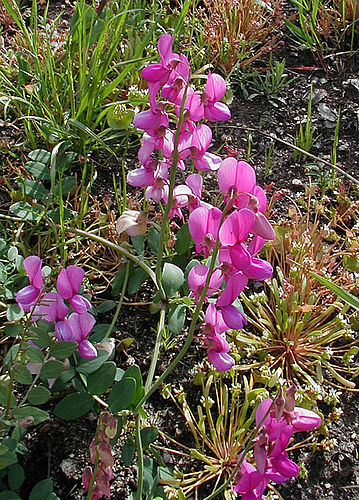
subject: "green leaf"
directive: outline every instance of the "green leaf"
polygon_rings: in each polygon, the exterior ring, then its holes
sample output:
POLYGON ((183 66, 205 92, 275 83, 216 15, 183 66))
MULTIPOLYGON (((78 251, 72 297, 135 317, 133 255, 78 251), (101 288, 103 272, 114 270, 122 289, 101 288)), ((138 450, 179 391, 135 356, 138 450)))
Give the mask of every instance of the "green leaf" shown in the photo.
POLYGON ((90 394, 96 395, 100 395, 104 393, 113 383, 116 375, 116 364, 111 361, 105 363, 95 372, 89 375, 87 381, 87 389, 90 394))
POLYGON ((21 384, 28 385, 32 384, 33 379, 31 374, 28 369, 23 365, 18 366, 14 371, 14 377, 17 382, 21 384))
POLYGON ((31 174, 38 180, 49 180, 50 178, 50 172, 48 167, 42 163, 40 162, 32 161, 28 161, 25 165, 26 170, 31 174))
POLYGON ((20 201, 18 202, 13 204, 10 208, 10 212, 14 215, 20 218, 31 221, 36 221, 34 220, 38 219, 41 214, 39 210, 28 203, 26 202, 20 201))
POLYGON ((64 363, 58 360, 50 360, 46 362, 45 362, 41 368, 40 375, 46 379, 57 378, 65 369, 64 363))
POLYGON ((142 447, 145 448, 147 447, 157 439, 158 433, 158 429, 155 427, 146 427, 141 430, 141 439, 142 447))
MULTIPOLYGON (((72 176, 66 176, 62 181, 62 194, 63 196, 67 194, 74 188, 76 179, 72 176)), ((56 184, 54 191, 55 196, 59 196, 59 184, 56 184)))
POLYGON ((28 156, 29 156, 30 159, 36 162, 39 162, 43 164, 47 164, 49 162, 51 154, 47 151, 43 149, 37 149, 35 150, 30 152, 28 156))
POLYGON ((23 483, 25 478, 25 473, 23 467, 19 464, 14 464, 9 467, 8 474, 8 486, 9 486, 11 490, 15 491, 19 489, 23 483))
POLYGON ((126 267, 124 265, 116 274, 113 280, 112 285, 111 295, 114 297, 118 296, 121 292, 125 274, 126 267))
POLYGON ((6 313, 7 319, 10 322, 17 322, 24 316, 24 312, 23 310, 19 308, 18 304, 10 304, 8 308, 6 313))
POLYGON ((126 441, 126 442, 122 448, 121 455, 121 459, 126 466, 130 466, 131 463, 134 457, 135 452, 135 448, 134 444, 130 441, 126 441))
POLYGON ((128 128, 131 124, 135 114, 134 110, 130 109, 123 109, 118 110, 116 106, 111 106, 108 111, 106 117, 107 115, 107 122, 110 128, 117 130, 123 130, 128 128))
POLYGON ((173 264, 165 262, 164 266, 162 276, 163 287, 167 297, 169 298, 173 297, 176 293, 181 287, 184 281, 184 274, 182 270, 178 267, 173 264))
MULTIPOLYGON (((0 500, 22 500, 20 496, 16 493, 15 492, 10 490, 5 490, 7 491, 2 491, 0 494, 0 500)), ((0 464, 0 469, 2 469, 1 465, 0 464)))
POLYGON ((38 348, 34 346, 30 345, 26 348, 26 355, 27 355, 30 362, 38 363, 42 363, 44 358, 43 352, 38 348))
POLYGON ((168 326, 171 332, 178 334, 182 331, 186 317, 186 309, 185 305, 181 304, 176 304, 170 306, 168 317, 168 326))
POLYGON ((144 235, 139 235, 131 238, 132 243, 138 255, 142 255, 144 252, 144 244, 145 238, 144 240, 144 235))
POLYGON ((116 307, 116 302, 112 300, 107 300, 103 302, 97 307, 97 313, 102 314, 108 312, 114 308, 116 307))
POLYGON ((0 470, 2 470, 13 464, 17 463, 17 457, 16 453, 10 451, 0 456, 0 470))
POLYGON ((355 296, 343 289, 339 287, 333 283, 329 280, 311 271, 310 270, 309 274, 316 279, 323 285, 325 286, 331 291, 343 300, 348 304, 357 310, 359 310, 359 299, 355 296))
MULTIPOLYGON (((6 407, 10 388, 10 381, 8 380, 0 380, 0 405, 4 407, 6 407)), ((17 403, 14 394, 11 394, 10 401, 10 406, 11 408, 15 407, 17 403)))
POLYGON ((28 401, 32 404, 37 406, 43 404, 49 400, 51 396, 51 393, 46 387, 42 386, 32 388, 29 392, 28 397, 28 401))
POLYGON ((126 409, 130 406, 136 391, 136 383, 135 379, 131 378, 125 378, 114 384, 109 397, 109 407, 111 411, 115 413, 126 409))
POLYGON ((143 381, 141 372, 139 366, 135 364, 133 364, 127 369, 122 378, 122 380, 127 378, 134 379, 136 383, 136 390, 132 400, 132 406, 136 406, 143 396, 144 392, 143 381))
POLYGON ((32 490, 31 491, 29 496, 29 500, 47 500, 48 496, 53 492, 53 484, 51 479, 45 479, 36 484, 32 490))
POLYGON ((130 295, 135 294, 140 288, 143 283, 147 280, 148 276, 146 272, 139 267, 135 269, 135 270, 130 276, 128 283, 127 290, 130 295))
POLYGON ((157 255, 158 250, 159 238, 159 232, 153 227, 151 227, 148 233, 148 244, 152 254, 157 255))
POLYGON ((21 420, 25 418, 26 417, 33 417, 33 420, 32 425, 36 425, 50 418, 48 412, 41 410, 40 409, 33 406, 24 406, 15 410, 14 415, 15 419, 21 420))
POLYGON ((81 393, 77 392, 67 396, 56 405, 54 412, 56 416, 65 420, 70 420, 78 418, 85 415, 92 409, 94 402, 92 397, 90 394, 83 392, 81 393))
POLYGON ((186 224, 182 225, 176 235, 176 240, 175 249, 178 254, 181 255, 185 254, 192 245, 193 244, 191 236, 189 231, 188 224, 187 222, 186 224))
POLYGON ((9 247, 7 255, 9 261, 15 261, 18 255, 18 249, 16 247, 12 246, 10 247, 9 247))
MULTIPOLYGON (((28 179, 23 180, 25 187, 25 191, 27 195, 34 199, 41 200, 46 200, 48 197, 48 192, 44 187, 44 186, 37 181, 33 181, 28 179)), ((18 183, 21 185, 22 187, 22 183, 18 183)))
POLYGON ((81 358, 78 363, 76 367, 76 371, 86 376, 94 372, 100 368, 107 360, 109 356, 108 352, 104 350, 98 350, 98 355, 96 358, 90 359, 81 358))
POLYGON ((5 336, 9 336, 13 337, 20 336, 22 335, 24 330, 22 325, 19 323, 15 323, 13 324, 9 324, 5 326, 4 331, 5 336))
POLYGON ((59 360, 63 360, 63 359, 72 355, 76 350, 78 346, 79 345, 75 342, 71 341, 63 341, 53 344, 50 348, 50 355, 54 357, 59 360))

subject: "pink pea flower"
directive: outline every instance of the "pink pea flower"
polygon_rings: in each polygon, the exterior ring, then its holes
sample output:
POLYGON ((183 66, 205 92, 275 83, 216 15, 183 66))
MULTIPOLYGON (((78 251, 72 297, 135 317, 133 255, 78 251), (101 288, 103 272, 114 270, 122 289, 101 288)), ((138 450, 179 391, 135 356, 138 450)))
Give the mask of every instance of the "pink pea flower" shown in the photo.
POLYGON ((33 318, 35 322, 39 319, 43 319, 51 323, 56 323, 65 319, 70 309, 65 305, 60 295, 54 292, 50 292, 43 296, 41 300, 34 310, 33 318))
MULTIPOLYGON (((188 275, 188 285, 191 292, 190 296, 194 297, 197 304, 204 289, 208 274, 209 268, 204 265, 198 264, 191 269, 188 275)), ((219 290, 221 286, 222 282, 222 273, 220 269, 216 269, 212 274, 209 283, 206 296, 207 297, 219 290)))
POLYGON ((88 308, 92 308, 90 302, 84 297, 78 294, 82 283, 83 278, 85 274, 83 270, 77 266, 72 265, 60 271, 57 281, 57 290, 60 296, 65 299, 68 299, 73 310, 78 313, 81 314, 86 312, 88 308))
POLYGON ((182 93, 190 75, 190 66, 188 60, 185 55, 179 55, 179 60, 175 68, 171 72, 169 77, 167 81, 162 88, 161 95, 163 98, 167 98, 170 102, 175 103, 178 101, 178 97, 182 90, 182 93))
POLYGON ((194 129, 191 139, 190 146, 190 158, 194 159, 194 164, 197 170, 200 171, 217 170, 222 162, 221 158, 216 155, 211 153, 207 153, 207 150, 212 140, 212 131, 206 124, 202 124, 194 129))
POLYGON ((210 337, 215 335, 219 335, 224 333, 229 329, 223 320, 222 316, 221 311, 217 309, 214 303, 210 303, 206 309, 205 318, 204 324, 202 326, 202 330, 205 335, 210 337))
POLYGON ((188 198, 188 209, 190 213, 200 206, 202 197, 203 179, 200 174, 190 174, 186 179, 185 184, 190 188, 191 192, 188 198))
POLYGON ((164 105, 156 107, 155 111, 149 110, 143 111, 139 113, 134 117, 133 121, 133 125, 137 128, 143 130, 152 137, 160 139, 164 137, 169 124, 168 114, 164 112, 164 105))
POLYGON ((217 371, 224 372, 230 370, 235 364, 234 360, 228 353, 230 350, 230 346, 229 344, 223 335, 215 334, 215 335, 207 337, 205 341, 207 345, 207 356, 209 361, 213 364, 217 371))
MULTIPOLYGON (((171 219, 176 216, 183 221, 183 217, 181 209, 188 206, 189 198, 192 194, 191 189, 186 185, 180 185, 174 187, 173 194, 173 198, 171 208, 169 214, 169 218, 171 219)), ((164 199, 165 203, 168 203, 168 192, 166 191, 164 195, 164 199)))
POLYGON ((262 188, 256 185, 256 176, 253 168, 247 163, 243 161, 238 161, 234 158, 230 157, 223 161, 217 173, 218 181, 221 192, 225 195, 225 201, 235 193, 235 197, 234 204, 240 209, 250 209, 255 215, 251 232, 266 239, 275 239, 275 232, 264 214, 266 207, 266 196, 262 188))
POLYGON ((219 238, 222 245, 231 247, 240 244, 245 241, 248 237, 253 228, 255 217, 254 213, 250 210, 246 209, 242 209, 231 213, 225 220, 222 225, 219 231, 219 238))
POLYGON ((222 217, 222 213, 217 207, 200 206, 191 213, 189 219, 189 230, 192 237, 195 242, 195 248, 197 253, 203 252, 205 257, 208 257, 215 246, 216 241, 221 217, 222 217))
POLYGON ((264 247, 265 240, 259 236, 255 236, 250 243, 247 248, 241 243, 233 246, 221 247, 219 254, 219 261, 223 264, 229 267, 229 274, 236 272, 241 272, 249 279, 255 279, 261 281, 263 281, 271 276, 273 272, 273 269, 269 262, 255 257, 255 255, 264 247))
POLYGON ((94 317, 90 313, 86 312, 81 314, 76 313, 72 313, 68 319, 68 324, 71 330, 72 334, 70 340, 74 341, 78 343, 78 348, 79 354, 83 357, 88 358, 92 358, 97 356, 97 352, 95 348, 92 343, 87 340, 88 335, 92 329, 96 321, 94 317))
POLYGON ((30 284, 17 292, 15 299, 21 309, 29 313, 38 300, 43 288, 43 279, 41 267, 42 265, 42 261, 39 257, 35 256, 30 256, 25 258, 23 264, 28 276, 30 284))
POLYGON ((145 192, 145 196, 146 200, 151 199, 157 203, 162 199, 164 200, 167 194, 168 190, 168 176, 169 164, 165 162, 160 162, 157 166, 155 173, 154 171, 154 176, 152 184, 148 186, 145 192))
POLYGON ((236 492, 241 494, 243 500, 265 500, 263 496, 262 496, 267 486, 269 479, 264 475, 259 472, 253 465, 249 463, 244 459, 240 467, 240 469, 237 475, 238 482, 233 489, 236 492))
POLYGON ((218 74, 209 72, 208 74, 207 81, 204 93, 201 95, 197 93, 190 94, 186 100, 185 107, 188 111, 190 116, 193 121, 198 121, 205 118, 210 122, 224 121, 230 119, 231 114, 227 105, 220 101, 226 92, 226 84, 224 79, 218 74))
POLYGON ((142 70, 141 75, 148 83, 150 104, 152 109, 155 109, 156 105, 156 97, 161 86, 165 84, 169 80, 172 71, 177 65, 181 61, 178 54, 172 52, 172 45, 173 37, 167 34, 163 34, 159 39, 158 44, 158 50, 160 58, 160 63, 150 64, 142 70))

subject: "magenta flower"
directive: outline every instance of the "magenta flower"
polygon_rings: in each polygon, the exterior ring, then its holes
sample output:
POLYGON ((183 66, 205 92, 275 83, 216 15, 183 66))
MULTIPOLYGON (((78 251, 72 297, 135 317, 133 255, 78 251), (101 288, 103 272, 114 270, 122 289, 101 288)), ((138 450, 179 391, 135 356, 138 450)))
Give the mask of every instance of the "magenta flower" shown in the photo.
POLYGON ((133 125, 137 128, 143 130, 152 137, 157 138, 163 138, 165 135, 169 124, 168 115, 164 111, 164 106, 158 106, 155 111, 149 110, 143 111, 139 113, 134 117, 133 121, 133 125))
POLYGON ((197 170, 200 171, 217 170, 222 162, 221 158, 216 155, 211 153, 207 153, 207 150, 212 140, 212 131, 207 125, 203 124, 195 128, 193 132, 191 137, 190 148, 190 158, 194 159, 194 164, 197 170))
POLYGON ((230 350, 230 346, 229 344, 223 335, 215 334, 215 335, 208 337, 205 342, 207 345, 207 355, 208 359, 214 366, 218 371, 223 372, 230 370, 235 364, 234 360, 228 353, 230 350))
POLYGON ((92 358, 97 356, 97 352, 95 348, 92 343, 87 340, 87 337, 96 322, 95 318, 90 314, 90 313, 86 312, 81 314, 76 313, 72 313, 68 319, 68 324, 70 328, 72 333, 71 338, 66 340, 71 340, 78 343, 78 348, 79 354, 83 357, 88 358, 92 358))
POLYGON ((61 296, 54 292, 50 292, 44 295, 39 303, 36 307, 33 316, 35 322, 39 319, 43 319, 49 322, 57 323, 56 322, 64 320, 68 313, 69 309, 62 300, 61 296))
POLYGON ((272 227, 264 214, 266 207, 266 196, 262 188, 256 185, 256 176, 253 168, 247 163, 243 161, 238 161, 234 158, 230 157, 223 161, 217 173, 218 181, 221 192, 225 195, 225 200, 227 200, 235 195, 234 205, 241 209, 248 209, 252 211, 254 215, 253 225, 251 231, 254 234, 260 236, 265 239, 275 239, 276 235, 272 227))
MULTIPOLYGON (((194 297, 197 304, 204 289, 208 274, 209 268, 204 265, 198 264, 191 269, 188 275, 188 285, 191 292, 190 296, 194 297)), ((222 282, 222 273, 220 269, 216 269, 212 274, 209 283, 206 296, 207 297, 220 289, 222 282)))
POLYGON ((189 230, 192 237, 195 242, 195 248, 197 253, 203 252, 205 257, 208 257, 215 246, 219 227, 220 220, 222 216, 222 212, 218 208, 214 207, 201 206, 193 211, 190 215, 189 220, 189 230))
POLYGON ((186 99, 185 108, 188 112, 191 120, 198 121, 205 118, 210 122, 224 121, 231 118, 231 114, 227 105, 220 101, 226 92, 226 84, 224 79, 218 74, 209 72, 204 93, 201 95, 197 93, 191 93, 186 99))
MULTIPOLYGON (((183 221, 183 217, 181 209, 187 207, 189 201, 189 197, 192 196, 192 192, 190 188, 186 185, 180 185, 174 187, 173 194, 173 198, 171 208, 169 214, 169 218, 171 219, 176 216, 183 221)), ((168 202, 168 193, 166 190, 163 197, 166 204, 168 202)))
POLYGON ((20 308, 26 312, 29 312, 36 303, 42 291, 43 287, 43 278, 41 269, 42 261, 39 257, 35 256, 30 256, 25 258, 23 264, 28 276, 30 284, 17 292, 15 299, 18 304, 20 308))
POLYGON ((92 307, 89 301, 84 297, 78 294, 82 283, 83 278, 85 274, 83 270, 77 266, 72 265, 60 271, 57 281, 57 290, 60 296, 65 299, 69 300, 70 304, 74 311, 80 314, 85 313, 87 309, 92 307))
POLYGON ((245 241, 248 237, 253 227, 254 223, 255 217, 254 213, 250 210, 246 209, 242 209, 231 213, 225 220, 222 225, 219 232, 219 238, 222 245, 231 247, 240 244, 245 241))

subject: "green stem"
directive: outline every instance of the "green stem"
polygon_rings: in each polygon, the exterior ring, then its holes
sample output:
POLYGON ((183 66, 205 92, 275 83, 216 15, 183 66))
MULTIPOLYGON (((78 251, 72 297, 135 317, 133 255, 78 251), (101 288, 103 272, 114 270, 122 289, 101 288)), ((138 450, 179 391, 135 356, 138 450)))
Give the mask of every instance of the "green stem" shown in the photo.
POLYGON ((137 461, 138 466, 137 469, 137 485, 136 500, 142 500, 143 482, 143 471, 144 467, 143 462, 143 452, 141 438, 141 417, 138 413, 136 416, 136 426, 135 430, 136 446, 138 458, 137 461))
POLYGON ((111 323, 109 327, 103 340, 107 339, 110 335, 114 327, 119 315, 122 305, 125 294, 125 292, 129 278, 130 262, 128 261, 126 265, 126 267, 124 279, 122 287, 121 294, 115 313, 111 323))
MULTIPOLYGON (((188 80, 181 103, 179 117, 176 131, 174 139, 174 147, 172 163, 170 170, 170 179, 168 199, 161 223, 161 228, 160 232, 157 256, 156 273, 157 282, 161 284, 162 276, 162 262, 168 223, 169 215, 173 202, 173 195, 175 183, 175 178, 179 159, 178 146, 179 138, 184 117, 184 106, 187 93, 187 89, 190 81, 188 80)), ((165 294, 161 294, 163 299, 165 298, 165 294)))
POLYGON ((145 385, 145 393, 148 391, 152 383, 157 363, 160 347, 162 340, 165 318, 165 311, 166 313, 165 307, 162 307, 160 314, 160 317, 158 325, 157 333, 154 350, 145 385))

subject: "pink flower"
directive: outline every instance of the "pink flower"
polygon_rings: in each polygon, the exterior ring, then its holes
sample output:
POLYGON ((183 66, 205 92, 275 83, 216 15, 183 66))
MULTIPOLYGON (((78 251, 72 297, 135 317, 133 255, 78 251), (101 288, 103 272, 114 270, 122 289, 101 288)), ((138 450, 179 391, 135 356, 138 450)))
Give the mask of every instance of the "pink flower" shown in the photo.
POLYGON ((221 163, 221 158, 216 155, 211 153, 207 153, 207 150, 212 140, 212 131, 207 125, 203 124, 195 128, 192 134, 190 145, 190 157, 194 160, 194 164, 197 170, 200 171, 217 170, 221 163))
POLYGON ((224 79, 218 74, 209 72, 204 93, 201 95, 197 93, 191 93, 186 99, 185 108, 188 112, 191 120, 198 121, 205 118, 210 122, 224 121, 230 119, 231 115, 228 106, 220 101, 226 92, 226 84, 224 79))
POLYGON ((42 261, 39 257, 35 256, 30 256, 25 258, 23 264, 28 276, 30 284, 17 292, 16 297, 16 301, 21 309, 26 312, 30 312, 30 311, 36 303, 42 291, 43 287, 43 278, 41 269, 42 261))
POLYGON ((80 267, 72 265, 60 271, 57 281, 57 290, 60 296, 65 299, 68 299, 74 311, 80 314, 86 312, 88 308, 92 307, 89 301, 84 297, 78 294, 82 283, 83 278, 85 274, 83 270, 80 267))
POLYGON ((78 350, 81 356, 87 358, 92 358, 97 356, 97 352, 94 346, 87 339, 87 337, 96 322, 95 318, 90 314, 90 313, 86 312, 81 314, 76 313, 72 313, 68 319, 68 324, 70 328, 72 333, 71 338, 66 340, 71 340, 78 343, 78 350))
POLYGON ((223 161, 218 171, 218 181, 221 192, 225 195, 225 200, 227 200, 235 195, 234 205, 241 209, 248 209, 253 212, 254 218, 251 232, 265 239, 275 239, 275 232, 267 219, 263 213, 266 208, 266 196, 262 188, 256 185, 256 176, 253 168, 247 163, 243 161, 238 161, 234 158, 230 157, 223 161))
POLYGON ((218 208, 214 207, 201 206, 193 211, 190 215, 189 220, 189 230, 192 237, 196 244, 195 246, 197 254, 203 251, 205 257, 208 257, 215 246, 222 212, 218 208))
MULTIPOLYGON (((209 270, 207 266, 199 264, 200 265, 193 266, 188 275, 188 286, 191 291, 190 295, 195 298, 196 303, 198 303, 204 289, 208 274, 209 270)), ((216 269, 212 274, 209 283, 206 296, 207 297, 219 290, 222 283, 222 273, 220 269, 216 269)))
POLYGON ((214 366, 218 371, 223 372, 230 370, 235 364, 234 360, 228 353, 230 350, 230 346, 223 335, 216 334, 212 336, 206 338, 207 348, 207 355, 208 359, 214 366))

